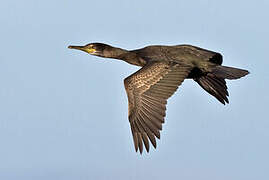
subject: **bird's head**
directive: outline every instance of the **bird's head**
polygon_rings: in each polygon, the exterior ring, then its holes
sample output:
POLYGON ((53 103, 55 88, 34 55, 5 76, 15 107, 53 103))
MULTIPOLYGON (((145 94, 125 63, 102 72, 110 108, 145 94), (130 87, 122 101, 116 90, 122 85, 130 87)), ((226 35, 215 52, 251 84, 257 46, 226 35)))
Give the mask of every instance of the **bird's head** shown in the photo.
POLYGON ((106 44, 100 43, 91 43, 89 44, 88 44, 84 46, 68 46, 68 48, 73 49, 75 49, 83 51, 92 55, 103 57, 108 57, 110 53, 110 52, 113 48, 113 47, 106 44))

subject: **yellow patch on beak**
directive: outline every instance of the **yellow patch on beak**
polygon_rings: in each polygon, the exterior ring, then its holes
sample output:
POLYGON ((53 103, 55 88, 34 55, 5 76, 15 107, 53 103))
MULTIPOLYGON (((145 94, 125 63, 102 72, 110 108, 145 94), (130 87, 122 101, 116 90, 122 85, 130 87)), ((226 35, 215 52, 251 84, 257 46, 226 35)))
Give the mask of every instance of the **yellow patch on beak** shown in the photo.
POLYGON ((97 52, 96 51, 96 49, 92 48, 88 48, 84 50, 90 54, 97 52))

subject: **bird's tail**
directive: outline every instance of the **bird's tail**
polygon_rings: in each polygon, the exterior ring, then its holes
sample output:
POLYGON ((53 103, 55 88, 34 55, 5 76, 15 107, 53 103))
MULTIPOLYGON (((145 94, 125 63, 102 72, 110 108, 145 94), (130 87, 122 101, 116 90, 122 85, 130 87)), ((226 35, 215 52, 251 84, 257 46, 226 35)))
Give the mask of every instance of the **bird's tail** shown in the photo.
POLYGON ((213 96, 219 100, 222 104, 229 103, 228 97, 229 95, 227 88, 225 79, 238 79, 250 73, 246 70, 231 67, 221 66, 217 66, 210 72, 203 76, 194 79, 203 89, 213 96))

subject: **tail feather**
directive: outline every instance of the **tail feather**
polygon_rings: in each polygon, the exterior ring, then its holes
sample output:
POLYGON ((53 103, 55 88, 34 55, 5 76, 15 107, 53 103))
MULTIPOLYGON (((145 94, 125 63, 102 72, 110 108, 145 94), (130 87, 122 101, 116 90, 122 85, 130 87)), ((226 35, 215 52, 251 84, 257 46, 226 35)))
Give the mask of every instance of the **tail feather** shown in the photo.
POLYGON ((215 74, 217 77, 225 79, 237 79, 242 77, 250 73, 246 70, 230 67, 224 66, 216 66, 212 71, 211 73, 215 74))
POLYGON ((231 67, 221 66, 216 66, 211 72, 201 76, 194 79, 202 88, 221 102, 222 104, 229 103, 228 97, 229 95, 227 88, 225 79, 238 79, 250 73, 246 70, 231 67))

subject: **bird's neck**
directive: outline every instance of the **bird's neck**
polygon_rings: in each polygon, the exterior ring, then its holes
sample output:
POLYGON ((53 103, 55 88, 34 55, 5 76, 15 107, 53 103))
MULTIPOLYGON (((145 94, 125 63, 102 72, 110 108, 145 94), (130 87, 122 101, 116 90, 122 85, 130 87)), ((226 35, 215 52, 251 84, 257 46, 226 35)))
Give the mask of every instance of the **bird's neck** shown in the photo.
POLYGON ((141 58, 135 53, 124 49, 113 47, 110 48, 114 48, 113 49, 106 53, 106 57, 111 58, 122 60, 130 64, 140 66, 144 66, 146 63, 146 61, 145 61, 141 58))

